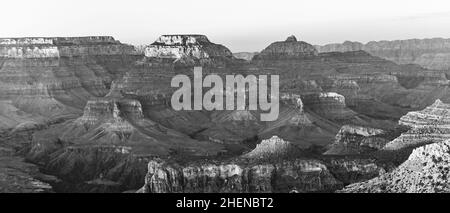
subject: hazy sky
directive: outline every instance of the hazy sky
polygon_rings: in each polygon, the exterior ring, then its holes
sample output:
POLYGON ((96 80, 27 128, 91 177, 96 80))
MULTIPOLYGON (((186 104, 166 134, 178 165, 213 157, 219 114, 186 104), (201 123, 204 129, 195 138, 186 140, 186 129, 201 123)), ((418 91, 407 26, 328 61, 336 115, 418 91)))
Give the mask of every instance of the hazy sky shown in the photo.
POLYGON ((259 51, 275 40, 283 40, 291 34, 296 35, 298 39, 314 44, 323 44, 351 40, 365 42, 372 40, 385 40, 440 37, 450 38, 450 0, 374 0, 370 1, 354 0, 223 0, 123 0, 119 1, 111 0, 7 0, 0 3, 0 37, 111 35, 122 42, 134 44, 147 44, 153 42, 160 34, 174 34, 191 33, 207 35, 213 42, 223 44, 234 52, 243 51, 259 51))

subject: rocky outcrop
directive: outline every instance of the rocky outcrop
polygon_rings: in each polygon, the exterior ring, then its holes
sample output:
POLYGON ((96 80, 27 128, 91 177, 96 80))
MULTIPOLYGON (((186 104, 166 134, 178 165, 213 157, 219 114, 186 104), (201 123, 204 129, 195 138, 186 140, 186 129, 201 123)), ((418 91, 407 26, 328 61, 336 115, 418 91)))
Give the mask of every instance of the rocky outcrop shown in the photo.
POLYGON ((377 163, 375 159, 351 158, 346 159, 340 158, 335 158, 337 159, 332 159, 326 162, 327 167, 336 179, 340 181, 345 185, 359 182, 371 179, 377 177, 386 173, 386 169, 382 166, 377 163))
POLYGON ((328 150, 323 154, 328 155, 354 155, 366 153, 368 152, 382 149, 388 140, 384 137, 385 131, 368 127, 364 127, 348 125, 346 125, 341 128, 336 136, 334 143, 330 145, 328 150))
POLYGON ((365 193, 425 193, 450 192, 450 186, 448 182, 450 167, 449 169, 450 157, 450 141, 447 140, 443 142, 439 142, 424 146, 414 149, 408 159, 392 172, 385 174, 373 179, 364 182, 352 184, 346 187, 339 192, 354 193, 358 192, 365 193))
POLYGON ((450 68, 450 39, 436 38, 430 39, 411 39, 405 40, 383 41, 372 41, 365 44, 362 44, 358 42, 353 42, 347 41, 341 44, 329 44, 322 46, 315 46, 319 52, 342 52, 362 50, 366 51, 373 55, 389 60, 399 64, 417 64, 423 67, 430 69, 446 70, 450 68))
POLYGON ((161 35, 155 42, 148 46, 145 50, 145 56, 152 58, 160 58, 179 59, 183 58, 206 59, 218 57, 232 58, 232 54, 231 51, 222 45, 212 43, 205 35, 161 35))
POLYGON ((290 36, 284 41, 275 42, 271 44, 263 50, 258 54, 254 56, 252 60, 269 60, 290 59, 294 59, 299 58, 297 59, 308 58, 313 57, 318 55, 317 50, 311 45, 307 43, 302 41, 298 41, 294 36, 290 36))
POLYGON ((442 102, 439 99, 433 104, 421 111, 408 112, 405 116, 401 117, 399 124, 410 127, 411 129, 401 135, 397 138, 387 144, 384 148, 386 150, 397 150, 409 147, 414 147, 430 143, 440 142, 450 138, 449 119, 450 105, 442 102))
POLYGON ((295 145, 288 141, 283 140, 277 136, 273 136, 272 138, 260 141, 262 143, 257 144, 256 148, 241 157, 247 158, 254 159, 266 159, 289 158, 301 157, 301 150, 295 145))
POLYGON ((337 188, 341 187, 341 183, 332 176, 324 164, 316 160, 296 160, 284 161, 277 163, 252 163, 234 162, 224 163, 203 162, 183 164, 175 163, 171 163, 159 160, 153 160, 148 163, 148 171, 145 180, 145 184, 139 192, 154 193, 181 192, 245 192, 249 193, 262 192, 268 193, 273 192, 330 192, 337 188))
POLYGON ((345 101, 345 97, 337 93, 331 92, 322 92, 320 93, 316 93, 303 95, 302 98, 303 101, 307 107, 315 112, 328 118, 334 119, 345 118, 355 113, 346 108, 345 101))

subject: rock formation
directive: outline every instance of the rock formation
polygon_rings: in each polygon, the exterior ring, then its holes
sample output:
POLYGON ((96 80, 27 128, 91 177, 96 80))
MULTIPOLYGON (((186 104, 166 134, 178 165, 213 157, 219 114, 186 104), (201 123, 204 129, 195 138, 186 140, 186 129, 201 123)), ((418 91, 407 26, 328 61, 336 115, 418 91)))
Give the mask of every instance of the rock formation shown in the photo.
POLYGON ((293 191, 302 192, 323 192, 332 191, 341 186, 341 183, 334 178, 323 164, 316 160, 299 160, 283 161, 275 164, 269 163, 262 163, 250 164, 238 162, 220 163, 201 162, 184 164, 172 163, 162 161, 155 160, 148 162, 148 172, 145 179, 145 184, 139 192, 156 193, 179 192, 226 192, 230 193, 241 192, 253 193, 258 192, 289 192, 293 191))
POLYGON ((109 36, 92 36, 90 37, 65 37, 43 38, 4 38, 0 39, 0 57, 11 58, 18 58, 22 59, 27 58, 49 58, 72 57, 99 55, 129 55, 136 54, 133 46, 121 44, 120 42, 109 36))
POLYGON ((425 193, 450 192, 450 186, 448 182, 450 167, 449 169, 450 157, 450 141, 447 140, 443 142, 439 142, 417 148, 413 150, 407 161, 406 161, 393 171, 385 174, 373 179, 364 182, 352 184, 346 187, 339 192, 355 193, 357 192, 368 193, 425 193))
POLYGON ((336 118, 352 116, 353 114, 350 110, 346 108, 345 101, 345 97, 341 95, 334 92, 323 92, 319 93, 315 93, 304 95, 302 97, 304 103, 308 107, 315 112, 324 116, 332 119, 336 118))
POLYGON ((340 130, 336 136, 334 143, 330 144, 329 149, 323 154, 328 155, 354 155, 359 154, 366 153, 370 151, 379 150, 383 148, 388 141, 385 137, 385 131, 368 127, 364 127, 348 125, 344 125, 340 130))
POLYGON ((301 154, 301 150, 295 145, 288 141, 285 141, 277 136, 273 136, 272 138, 260 141, 262 143, 257 144, 256 148, 241 157, 247 158, 254 159, 271 159, 295 157, 299 157, 301 154))
POLYGON ((290 36, 284 41, 275 42, 271 44, 263 50, 258 54, 253 57, 253 60, 267 60, 276 59, 274 60, 283 59, 304 58, 313 57, 318 55, 317 50, 311 45, 307 43, 302 41, 298 41, 294 36, 290 36))
POLYGON ((155 42, 148 46, 145 50, 145 56, 148 57, 178 59, 185 57, 199 59, 205 59, 217 57, 232 57, 232 54, 229 49, 228 49, 222 45, 211 43, 205 35, 163 35, 158 38, 155 42))
POLYGON ((404 116, 400 118, 399 124, 410 127, 411 129, 404 133, 397 138, 387 144, 384 148, 386 150, 397 150, 409 147, 414 147, 430 143, 440 142, 450 138, 450 130, 448 126, 449 125, 450 105, 444 103, 438 99, 435 103, 424 109, 425 110, 409 112, 404 116))
POLYGON ((430 39, 411 39, 405 40, 383 41, 372 41, 365 44, 357 42, 346 41, 341 44, 329 44, 321 46, 317 45, 315 46, 319 52, 342 52, 362 50, 366 51, 373 55, 389 60, 399 64, 417 64, 425 68, 441 70, 446 70, 450 68, 450 39, 436 38, 430 39))
POLYGON ((0 100, 9 110, 0 115, 9 118, 8 123, 3 124, 4 128, 13 128, 21 124, 22 120, 28 119, 39 124, 51 123, 60 119, 65 119, 80 115, 87 100, 92 97, 101 97, 108 93, 112 81, 120 77, 127 71, 133 69, 133 63, 140 57, 134 50, 132 46, 123 44, 111 37, 105 36, 98 37, 66 37, 44 38, 8 38, 0 39, 0 100))

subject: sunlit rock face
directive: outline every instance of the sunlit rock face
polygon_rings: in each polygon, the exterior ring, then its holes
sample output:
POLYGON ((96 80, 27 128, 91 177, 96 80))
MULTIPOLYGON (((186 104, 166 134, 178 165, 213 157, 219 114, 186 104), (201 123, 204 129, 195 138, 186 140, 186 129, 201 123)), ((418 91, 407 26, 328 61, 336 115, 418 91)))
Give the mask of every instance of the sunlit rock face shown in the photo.
POLYGON ((284 41, 275 42, 271 44, 258 54, 253 57, 253 60, 276 59, 285 59, 306 58, 313 57, 318 55, 317 50, 311 45, 305 42, 301 41, 297 41, 296 36, 290 36, 284 41))
POLYGON ((354 192, 369 193, 425 193, 450 192, 450 186, 448 182, 450 167, 450 141, 446 140, 446 141, 430 144, 414 149, 408 159, 397 168, 391 172, 370 180, 364 182, 352 184, 346 187, 339 192, 356 193, 354 192))
POLYGON ((401 64, 417 64, 425 68, 441 70, 447 70, 450 66, 450 39, 436 38, 430 39, 411 39, 405 40, 383 41, 372 41, 365 44, 347 41, 341 44, 329 44, 321 46, 317 45, 315 46, 319 52, 342 52, 362 50, 366 51, 373 55, 401 64))
POLYGON ((293 191, 300 192, 323 192, 332 191, 342 186, 342 183, 334 178, 324 164, 316 160, 296 160, 282 161, 278 163, 266 163, 262 162, 258 163, 232 162, 214 163, 202 162, 183 164, 153 160, 148 163, 148 171, 145 180, 145 184, 139 192, 154 193, 181 192, 245 192, 249 193, 264 192, 289 192, 293 191))
POLYGON ((148 46, 145 50, 145 56, 152 58, 160 58, 179 59, 185 57, 197 59, 205 59, 217 57, 224 57, 231 58, 232 56, 231 51, 222 45, 212 43, 205 35, 163 35, 158 38, 155 42, 148 46))
POLYGON ((368 127, 364 127, 349 125, 344 125, 340 130, 336 136, 334 143, 330 144, 329 149, 323 154, 330 155, 354 155, 359 154, 366 153, 370 151, 382 149, 384 145, 389 141, 383 137, 385 131, 378 129, 368 127))
POLYGON ((297 157, 301 157, 301 150, 295 145, 288 141, 282 139, 277 136, 273 136, 272 138, 264 140, 259 144, 257 144, 256 148, 241 157, 247 158, 256 159, 275 159, 280 158, 297 157))
POLYGON ((450 121, 449 119, 450 105, 444 103, 438 99, 431 105, 423 110, 410 112, 408 113, 400 119, 399 124, 407 126, 411 128, 410 130, 402 134, 397 138, 387 144, 384 148, 386 150, 398 150, 404 148, 417 146, 432 143, 440 142, 450 138, 450 131, 449 127, 450 121))

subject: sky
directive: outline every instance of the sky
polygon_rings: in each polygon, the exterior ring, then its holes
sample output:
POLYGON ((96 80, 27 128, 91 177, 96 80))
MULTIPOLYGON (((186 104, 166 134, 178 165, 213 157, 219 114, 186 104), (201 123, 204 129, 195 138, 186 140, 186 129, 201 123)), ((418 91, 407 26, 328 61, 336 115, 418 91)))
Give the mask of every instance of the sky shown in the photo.
POLYGON ((274 41, 284 40, 291 35, 295 35, 298 39, 314 44, 340 43, 346 40, 365 42, 369 41, 441 37, 450 38, 450 1, 445 0, 313 0, 186 0, 22 0, 8 0, 0 2, 0 37, 34 37, 110 35, 125 43, 139 45, 152 43, 161 34, 205 34, 212 42, 225 45, 234 52, 248 51, 260 51, 274 41))

